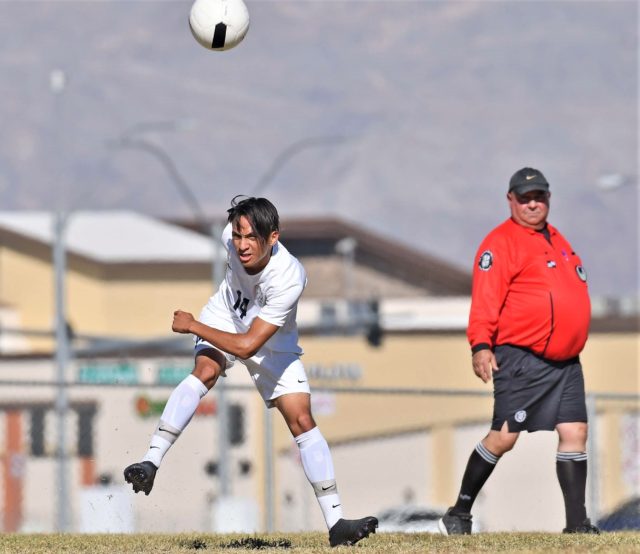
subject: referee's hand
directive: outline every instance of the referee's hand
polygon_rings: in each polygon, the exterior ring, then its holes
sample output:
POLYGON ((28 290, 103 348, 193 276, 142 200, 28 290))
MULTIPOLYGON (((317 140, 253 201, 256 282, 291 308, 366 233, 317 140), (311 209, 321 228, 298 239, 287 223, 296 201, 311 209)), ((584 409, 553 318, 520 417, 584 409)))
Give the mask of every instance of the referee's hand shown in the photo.
POLYGON ((472 362, 474 373, 485 383, 489 382, 492 377, 492 372, 499 370, 494 353, 489 349, 485 349, 477 351, 472 357, 472 362))

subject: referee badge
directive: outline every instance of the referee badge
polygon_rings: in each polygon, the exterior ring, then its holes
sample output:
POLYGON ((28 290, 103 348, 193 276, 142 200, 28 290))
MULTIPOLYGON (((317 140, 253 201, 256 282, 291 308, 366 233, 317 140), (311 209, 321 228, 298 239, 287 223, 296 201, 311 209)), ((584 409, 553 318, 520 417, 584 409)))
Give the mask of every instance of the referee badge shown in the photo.
POLYGON ((493 256, 491 251, 487 250, 481 254, 478 262, 478 266, 480 270, 484 271, 488 271, 492 266, 493 260, 493 256))
POLYGON ((581 281, 586 282, 587 280, 587 275, 586 271, 582 265, 577 265, 575 268, 576 272, 578 276, 581 281))
POLYGON ((514 418, 516 422, 521 423, 525 421, 527 416, 527 414, 525 410, 520 410, 515 413, 514 418))

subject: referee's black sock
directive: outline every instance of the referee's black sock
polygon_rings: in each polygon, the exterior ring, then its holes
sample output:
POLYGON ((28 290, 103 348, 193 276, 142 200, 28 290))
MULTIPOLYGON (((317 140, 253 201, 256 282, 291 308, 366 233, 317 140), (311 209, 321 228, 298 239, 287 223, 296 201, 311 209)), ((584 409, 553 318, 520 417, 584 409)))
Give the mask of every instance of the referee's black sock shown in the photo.
POLYGON ((469 459, 462 481, 460 492, 456 502, 452 510, 453 513, 470 513, 473 504, 478 494, 495 467, 500 457, 493 454, 480 442, 476 446, 469 459))
POLYGON ((583 452, 557 452, 556 459, 556 465, 557 475, 564 498, 567 529, 575 528, 583 524, 587 517, 585 505, 585 493, 587 473, 587 454, 583 452))

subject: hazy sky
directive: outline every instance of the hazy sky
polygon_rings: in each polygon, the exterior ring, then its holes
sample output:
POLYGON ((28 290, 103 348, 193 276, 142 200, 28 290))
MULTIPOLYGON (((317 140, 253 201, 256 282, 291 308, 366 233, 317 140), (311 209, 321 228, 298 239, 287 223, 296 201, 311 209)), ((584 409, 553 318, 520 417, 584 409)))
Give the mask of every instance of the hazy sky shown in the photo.
POLYGON ((551 218, 583 257, 593 295, 631 295, 638 291, 638 6, 637 2, 323 1, 247 1, 252 23, 245 41, 230 52, 209 52, 195 42, 187 26, 190 1, 59 1, 0 2, 0 113, 4 127, 0 139, 0 199, 3 209, 129 208, 156 215, 193 216, 194 211, 177 185, 188 186, 206 217, 222 215, 233 195, 252 192, 280 159, 263 193, 277 204, 282 216, 327 215, 340 217, 471 270, 475 250, 483 235, 507 216, 506 187, 511 173, 528 164, 541 169, 550 181, 553 195, 551 218), (53 70, 65 72, 65 87, 56 94, 49 79, 53 70))

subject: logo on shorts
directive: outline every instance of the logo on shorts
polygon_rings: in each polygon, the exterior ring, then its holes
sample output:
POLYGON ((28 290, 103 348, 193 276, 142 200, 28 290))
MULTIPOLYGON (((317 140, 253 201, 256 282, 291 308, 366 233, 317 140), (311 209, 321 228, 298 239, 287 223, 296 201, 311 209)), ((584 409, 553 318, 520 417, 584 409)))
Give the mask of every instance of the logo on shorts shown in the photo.
POLYGON ((478 262, 478 266, 480 270, 484 271, 488 271, 492 266, 493 260, 493 256, 491 251, 487 250, 481 254, 478 262))
POLYGON ((527 416, 527 414, 525 410, 520 410, 515 413, 514 418, 516 422, 521 423, 525 421, 527 416))
POLYGON ((578 264, 575 268, 576 272, 578 276, 583 282, 587 282, 587 276, 586 271, 583 266, 579 265, 578 264))

